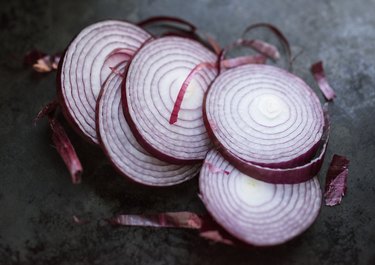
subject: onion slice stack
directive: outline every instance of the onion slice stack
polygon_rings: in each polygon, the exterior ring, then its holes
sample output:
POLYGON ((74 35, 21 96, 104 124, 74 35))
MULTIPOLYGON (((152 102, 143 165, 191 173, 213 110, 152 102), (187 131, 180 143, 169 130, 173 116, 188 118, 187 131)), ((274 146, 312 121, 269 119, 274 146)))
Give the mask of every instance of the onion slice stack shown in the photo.
MULTIPOLYGON (((201 164, 191 165, 173 165, 162 161, 152 156, 140 146, 131 131, 124 117, 121 102, 121 84, 123 80, 121 76, 114 72, 107 79, 102 88, 98 101, 96 123, 101 145, 108 158, 119 172, 134 181, 145 185, 154 186, 168 186, 177 184, 190 179, 198 174, 201 164)), ((116 69, 120 72, 124 72, 126 63, 122 63, 116 69)))
POLYGON ((102 83, 110 72, 109 67, 115 66, 120 62, 129 58, 129 51, 134 53, 145 41, 151 37, 148 33, 139 27, 127 22, 110 20, 93 24, 82 30, 75 38, 68 47, 63 58, 60 63, 59 71, 57 76, 57 80, 58 93, 63 112, 67 119, 78 132, 91 142, 98 143, 95 125, 95 111, 96 101, 101 88, 102 83))
POLYGON ((122 99, 126 118, 134 134, 142 146, 153 155, 165 161, 177 164, 192 164, 203 160, 211 145, 202 118, 202 105, 205 92, 217 73, 217 68, 204 68, 197 72, 187 88, 179 113, 179 119, 172 126, 169 122, 179 92, 184 81, 195 67, 202 63, 216 63, 217 56, 199 43, 190 39, 178 37, 164 37, 147 43, 134 56, 128 68, 122 94, 122 99))
POLYGON ((316 177, 308 181, 297 184, 272 184, 260 181, 242 173, 227 162, 217 151, 213 150, 208 153, 203 167, 200 174, 200 185, 201 198, 206 207, 215 220, 232 235, 241 240, 249 244, 257 246, 269 246, 283 243, 302 233, 313 223, 317 216, 321 207, 322 195, 319 183, 316 177), (220 172, 210 170, 210 163, 223 170, 220 172), (224 171, 230 171, 229 175, 225 174, 224 171))
POLYGON ((317 96, 303 80, 279 68, 267 65, 245 65, 224 72, 216 78, 206 95, 204 107, 204 119, 208 131, 218 149, 226 159, 245 173, 264 181, 275 183, 296 183, 304 181, 316 175, 320 168, 328 136, 322 134, 327 131, 328 124, 325 125, 323 111, 317 96), (322 152, 318 153, 318 161, 311 161, 322 144, 324 145, 322 152))

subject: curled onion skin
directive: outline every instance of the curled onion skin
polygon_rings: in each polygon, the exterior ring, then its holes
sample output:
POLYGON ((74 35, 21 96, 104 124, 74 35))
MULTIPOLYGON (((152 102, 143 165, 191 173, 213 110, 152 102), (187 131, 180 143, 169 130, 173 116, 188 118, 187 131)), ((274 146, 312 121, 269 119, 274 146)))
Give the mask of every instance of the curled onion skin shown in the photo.
POLYGON ((122 99, 125 116, 131 128, 139 143, 149 152, 160 159, 175 164, 193 164, 202 161, 211 146, 202 118, 202 106, 204 94, 212 80, 216 77, 217 69, 205 68, 197 73, 187 89, 179 113, 179 120, 172 126, 169 121, 177 96, 182 84, 192 69, 201 63, 213 63, 217 62, 217 56, 198 42, 185 38, 168 36, 148 42, 136 53, 127 68, 126 77, 122 91, 122 99))
POLYGON ((67 48, 60 62, 57 77, 57 92, 64 116, 71 124, 74 129, 87 140, 92 143, 97 144, 98 142, 95 125, 95 111, 96 101, 103 82, 103 78, 110 73, 109 62, 113 67, 125 58, 123 50, 129 50, 136 51, 151 35, 139 27, 124 21, 107 20, 93 24, 83 29, 72 41, 67 48), (116 55, 116 50, 120 51, 116 55))
POLYGON ((257 165, 272 168, 290 168, 302 165, 308 162, 317 151, 323 132, 324 121, 322 108, 316 95, 301 79, 281 69, 267 65, 245 65, 227 71, 217 77, 207 93, 204 106, 204 117, 206 126, 213 136, 214 143, 222 150, 226 150, 243 162, 247 162, 257 165))
POLYGON ((322 195, 319 183, 316 177, 306 182, 295 184, 272 184, 260 181, 244 174, 237 170, 216 151, 212 150, 207 155, 205 162, 213 164, 224 171, 230 171, 229 176, 223 172, 214 172, 204 165, 200 174, 199 186, 201 194, 201 198, 207 209, 216 221, 229 233, 239 239, 249 244, 257 246, 269 246, 281 244, 297 236, 306 230, 313 223, 317 216, 321 207, 322 195))
MULTIPOLYGON (((120 173, 134 181, 144 185, 153 186, 168 186, 175 185, 188 180, 197 175, 200 169, 200 165, 173 165, 159 160, 151 155, 141 147, 133 135, 125 119, 121 104, 121 85, 123 78, 114 71, 108 78, 104 84, 98 99, 97 107, 96 126, 102 148, 111 162, 120 173)), ((116 67, 119 72, 124 73, 125 62, 116 67)))

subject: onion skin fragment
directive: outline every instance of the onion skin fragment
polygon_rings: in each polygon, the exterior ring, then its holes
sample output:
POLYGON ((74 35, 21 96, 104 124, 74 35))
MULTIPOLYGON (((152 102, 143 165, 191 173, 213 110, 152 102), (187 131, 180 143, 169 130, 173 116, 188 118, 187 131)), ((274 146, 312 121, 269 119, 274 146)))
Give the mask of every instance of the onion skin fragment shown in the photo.
POLYGON ((38 50, 32 50, 26 54, 24 58, 24 64, 27 65, 31 65, 34 71, 40 73, 46 73, 51 72, 55 70, 57 70, 59 62, 61 58, 61 54, 59 53, 54 54, 50 55, 47 54, 38 50))
POLYGON ((320 89, 327 101, 332 101, 336 96, 336 94, 332 87, 329 84, 327 80, 323 66, 323 62, 322 61, 318 61, 311 66, 311 72, 320 89))
POLYGON ((45 117, 49 116, 54 113, 59 106, 59 104, 58 100, 53 100, 46 105, 40 110, 35 118, 34 117, 33 124, 36 125, 39 120, 45 117))
POLYGON ((228 69, 236 67, 247 64, 265 64, 267 59, 267 57, 261 54, 257 54, 257 55, 244 56, 228 59, 222 61, 221 64, 221 68, 224 69, 228 69))
POLYGON ((138 214, 125 214, 119 215, 114 218, 110 219, 109 222, 114 225, 134 226, 149 227, 160 227, 177 228, 200 229, 202 226, 202 220, 197 214, 189 212, 165 212, 165 213, 137 215, 138 214))
POLYGON ((334 154, 326 176, 325 193, 324 192, 325 204, 327 206, 335 206, 341 203, 342 198, 345 194, 347 190, 347 183, 348 171, 349 161, 346 157, 334 154))
POLYGON ((73 184, 79 184, 81 181, 81 176, 83 172, 83 168, 74 148, 69 139, 64 129, 61 125, 56 118, 50 117, 49 120, 50 127, 52 130, 52 140, 54 143, 57 151, 60 155, 67 167, 70 173, 73 184))

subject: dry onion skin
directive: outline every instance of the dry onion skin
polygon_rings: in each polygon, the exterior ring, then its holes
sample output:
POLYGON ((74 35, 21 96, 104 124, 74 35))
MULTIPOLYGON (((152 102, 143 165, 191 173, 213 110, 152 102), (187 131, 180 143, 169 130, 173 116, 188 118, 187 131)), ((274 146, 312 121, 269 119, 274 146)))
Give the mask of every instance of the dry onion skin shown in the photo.
POLYGON ((98 134, 102 148, 111 162, 120 173, 134 181, 149 186, 168 186, 175 185, 188 180, 197 175, 201 166, 200 164, 192 165, 175 165, 159 160, 151 155, 141 147, 133 135, 125 119, 121 103, 121 84, 124 78, 116 72, 124 73, 126 63, 121 63, 114 72, 110 74, 103 86, 98 100, 96 117, 98 134))
POLYGON ((177 164, 190 164, 199 162, 203 160, 207 152, 212 147, 202 119, 202 105, 205 92, 217 73, 217 68, 205 68, 196 73, 187 90, 180 108, 178 121, 171 125, 169 121, 182 84, 191 71, 201 63, 216 63, 218 56, 197 42, 190 39, 178 37, 164 37, 147 43, 135 54, 129 65, 122 92, 122 100, 126 118, 134 134, 139 142, 148 152, 162 160, 177 164))
POLYGON ((277 67, 266 65, 245 65, 224 72, 216 78, 206 95, 204 107, 204 118, 207 129, 215 145, 228 161, 239 167, 244 173, 249 174, 261 180, 274 183, 298 183, 316 175, 324 156, 325 146, 323 153, 319 155, 319 162, 310 173, 306 174, 307 170, 293 174, 293 178, 288 179, 288 174, 278 174, 283 171, 306 166, 312 168, 309 164, 321 145, 323 137, 325 121, 322 107, 317 96, 303 80, 277 67), (264 169, 272 173, 263 174, 264 169))
POLYGON ((314 221, 318 215, 321 206, 322 198, 322 194, 318 180, 316 177, 305 182, 297 184, 272 184, 260 181, 242 173, 225 160, 218 151, 213 150, 208 153, 203 167, 200 174, 199 186, 202 200, 207 209, 216 221, 229 233, 242 241, 255 246, 269 246, 281 244, 297 236, 306 230, 314 221), (223 170, 220 172, 211 170, 206 164, 212 164, 223 170), (223 172, 230 171, 229 175, 223 172))
POLYGON ((76 131, 81 134, 84 138, 93 143, 98 143, 95 125, 95 111, 96 101, 100 91, 103 82, 110 72, 110 67, 115 66, 120 62, 129 59, 129 54, 132 50, 133 54, 151 35, 139 27, 127 22, 121 21, 109 20, 93 24, 83 29, 74 39, 67 48, 63 57, 60 63, 57 79, 58 94, 60 102, 64 115, 76 131))

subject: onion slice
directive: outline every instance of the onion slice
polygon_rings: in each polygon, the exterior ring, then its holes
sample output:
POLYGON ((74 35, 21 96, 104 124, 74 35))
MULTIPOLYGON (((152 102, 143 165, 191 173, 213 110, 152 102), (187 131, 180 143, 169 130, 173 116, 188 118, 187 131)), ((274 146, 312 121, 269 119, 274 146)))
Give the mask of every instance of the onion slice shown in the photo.
POLYGON ((62 109, 66 118, 71 124, 84 138, 93 143, 98 143, 95 125, 95 111, 96 101, 103 82, 106 77, 110 72, 109 66, 115 66, 128 57, 128 51, 136 51, 151 35, 139 27, 127 22, 119 21, 109 20, 93 24, 87 27, 80 32, 69 45, 60 64, 57 80, 58 93, 62 109))
MULTIPOLYGON (((266 65, 245 65, 227 71, 217 77, 207 93, 204 108, 204 115, 207 127, 211 134, 215 144, 222 150, 227 150, 242 161, 270 168, 290 168, 302 165, 309 161, 318 149, 323 133, 324 118, 322 109, 318 99, 314 92, 299 78, 279 68, 266 65)), ((229 161, 233 162, 229 157, 229 161)))
POLYGON ((295 184, 272 184, 260 181, 242 173, 236 169, 217 152, 217 151, 211 150, 204 161, 213 164, 218 168, 231 172, 228 176, 222 172, 213 173, 205 163, 201 171, 199 185, 201 194, 201 198, 207 209, 216 221, 232 235, 241 240, 249 244, 257 246, 269 246, 283 243, 297 236, 307 229, 314 221, 318 215, 321 205, 321 192, 318 180, 316 177, 306 182, 295 184))
POLYGON ((199 43, 189 39, 177 37, 164 37, 159 39, 148 42, 134 56, 128 68, 122 94, 122 101, 126 118, 134 134, 141 145, 149 152, 160 159, 174 164, 190 164, 200 162, 211 147, 202 119, 202 106, 204 94, 217 73, 216 68, 205 68, 197 72, 188 87, 178 114, 180 119, 172 126, 169 121, 181 87, 191 71, 198 65, 202 63, 213 63, 217 62, 217 56, 199 43))
POLYGON ((183 211, 184 212, 169 212, 149 214, 122 214, 109 219, 108 222, 113 225, 144 227, 167 228, 177 228, 199 230, 199 236, 203 238, 217 243, 221 243, 229 245, 236 243, 234 238, 226 232, 215 222, 214 222, 210 216, 201 216, 195 213, 183 211))
POLYGON ((155 16, 148 18, 137 23, 138 26, 143 27, 150 26, 154 24, 161 23, 170 23, 177 24, 185 26, 187 26, 190 32, 194 33, 197 29, 196 26, 189 22, 183 19, 177 17, 169 16, 155 16))
POLYGON ((326 100, 331 101, 336 97, 336 95, 334 91, 330 85, 329 84, 326 77, 322 61, 321 61, 314 63, 311 67, 311 71, 314 77, 314 78, 318 85, 326 100))
POLYGON ((334 206, 340 204, 343 196, 345 195, 347 188, 347 183, 348 171, 349 161, 346 157, 335 154, 332 159, 331 163, 327 172, 326 179, 325 191, 324 195, 325 199, 325 204, 328 206, 334 206))
POLYGON ((117 170, 123 175, 138 183, 151 186, 168 186, 177 184, 190 179, 198 174, 200 168, 200 164, 183 166, 179 165, 172 165, 162 161, 152 156, 139 145, 132 133, 125 119, 121 103, 121 85, 123 78, 117 72, 123 73, 125 68, 126 63, 122 63, 116 67, 116 71, 111 74, 103 85, 97 104, 97 114, 96 119, 99 138, 104 151, 117 170))

